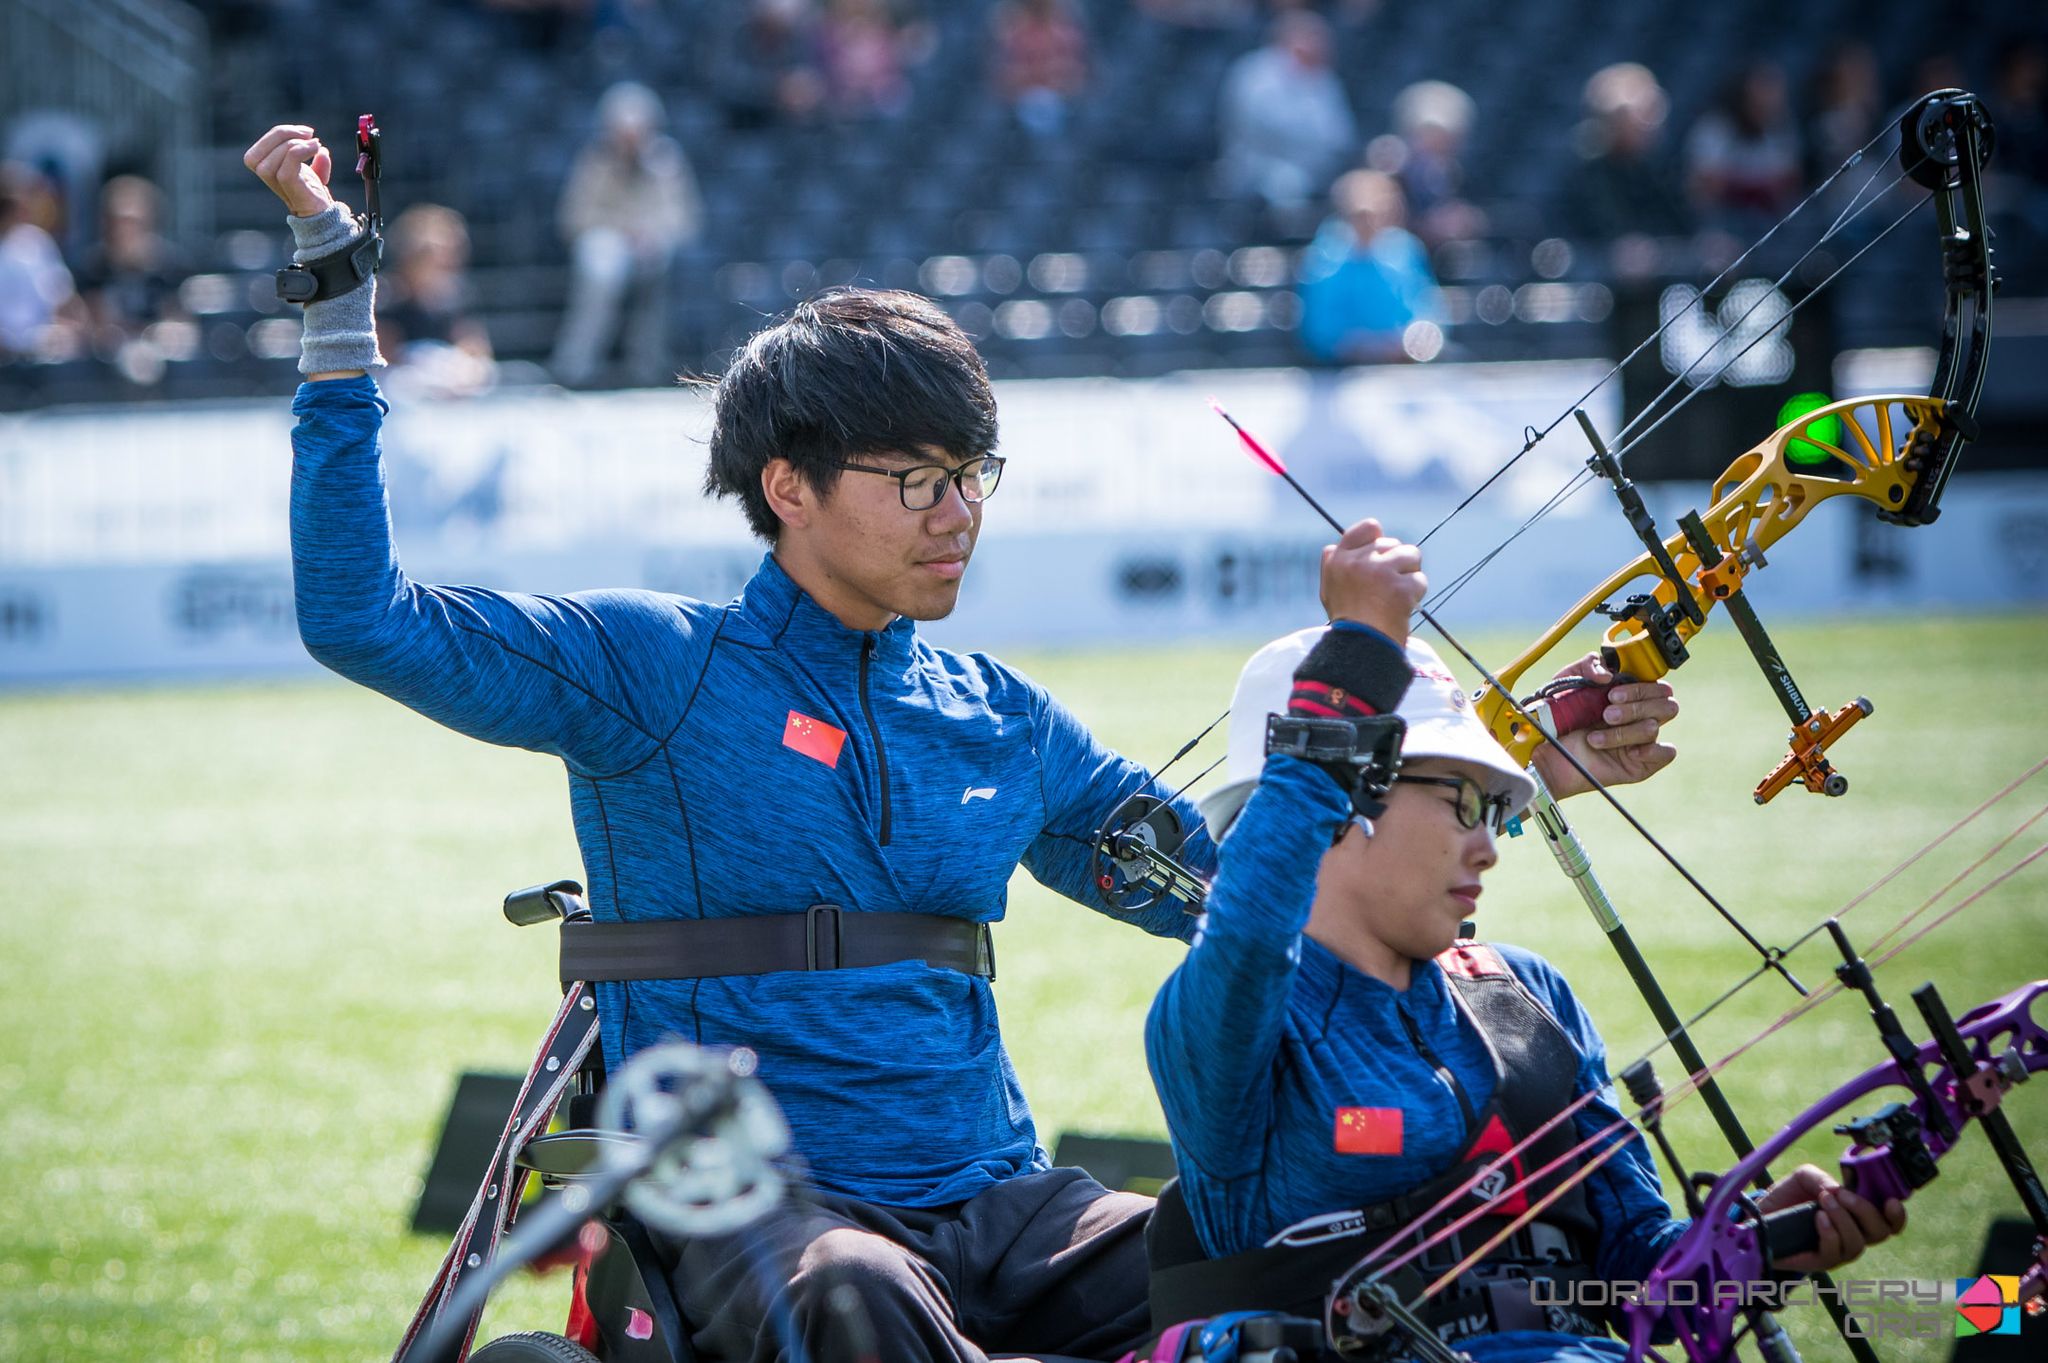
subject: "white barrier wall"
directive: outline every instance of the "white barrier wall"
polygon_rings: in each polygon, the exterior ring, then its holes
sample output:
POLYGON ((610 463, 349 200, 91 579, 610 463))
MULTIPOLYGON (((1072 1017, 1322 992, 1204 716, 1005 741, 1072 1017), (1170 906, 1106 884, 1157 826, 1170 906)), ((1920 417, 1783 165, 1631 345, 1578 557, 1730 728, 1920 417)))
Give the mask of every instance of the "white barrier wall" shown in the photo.
MULTIPOLYGON (((1524 424, 1562 411, 1605 372, 1595 363, 1376 369, 1345 374, 1213 373, 1143 382, 1100 380, 1018 382, 999 385, 1006 472, 956 616, 927 629, 938 643, 987 648, 1267 635, 1317 618, 1315 567, 1328 530, 1283 483, 1249 461, 1205 401, 1214 392, 1342 519, 1373 514, 1410 539, 1425 532, 1522 445, 1524 424)), ((269 403, 33 414, 0 423, 0 683, 310 670, 295 633, 288 552, 289 400, 269 403)), ((459 403, 399 403, 385 427, 393 512, 404 563, 417 579, 552 591, 632 584, 722 601, 751 573, 761 553, 734 507, 702 497, 704 401, 691 393, 641 393, 594 397, 541 393, 459 403)), ((2048 602, 2048 477, 1957 475, 1938 525, 1909 532, 1878 524, 1861 503, 1821 508, 1776 551, 1752 592, 1770 613, 2012 606, 2048 602)), ((1591 486, 1516 542, 1444 611, 1445 621, 1542 623, 1637 550, 1608 493, 1591 486)), ((1569 422, 1429 543, 1431 578, 1443 585, 1516 530, 1579 469, 1582 440, 1569 422)), ((1694 502, 1680 489, 1656 494, 1660 524, 1694 502)), ((1587 410, 1611 434, 1618 406, 1605 389, 1587 410)))

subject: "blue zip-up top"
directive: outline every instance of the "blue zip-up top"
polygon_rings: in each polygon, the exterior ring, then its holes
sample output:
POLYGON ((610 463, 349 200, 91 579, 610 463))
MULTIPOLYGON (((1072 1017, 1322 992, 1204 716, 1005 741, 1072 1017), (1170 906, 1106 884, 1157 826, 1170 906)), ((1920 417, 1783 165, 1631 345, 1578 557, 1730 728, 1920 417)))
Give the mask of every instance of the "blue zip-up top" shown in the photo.
MULTIPOLYGON (((323 664, 469 736, 561 757, 595 919, 617 921, 790 913, 821 902, 856 911, 924 912, 992 922, 1004 916, 1008 881, 1020 862, 1050 888, 1104 911, 1087 871, 1093 830, 1147 774, 1103 747, 1040 687, 988 657, 932 649, 903 618, 875 633, 848 629, 799 589, 770 555, 735 603, 723 606, 633 589, 541 596, 415 584, 400 570, 391 540, 377 439, 384 406, 371 379, 304 384, 297 394, 291 510, 296 603, 305 646, 323 664), (831 739, 824 725, 845 735, 831 763, 826 744, 784 741, 802 730, 831 739)), ((611 1064, 662 1038, 753 1049, 819 1187, 881 1203, 916 1207, 963 1200, 1001 1179, 1044 1164, 1030 1114, 1001 1039, 989 981, 912 961, 869 969, 599 985, 601 1039, 611 1064)), ((1187 937, 1192 920, 1170 906, 1133 917, 1154 935, 1187 937)), ((1193 809, 1183 807, 1191 865, 1213 867, 1214 852, 1193 809)))
MULTIPOLYGON (((1147 1023, 1147 1058, 1164 1107, 1185 1197, 1200 1241, 1213 1258, 1257 1247, 1280 1231, 1311 1216, 1369 1205, 1411 1192, 1449 1169, 1464 1151, 1468 1107, 1481 1110, 1494 1094, 1494 1069, 1479 1031, 1456 1005, 1435 962, 1415 962, 1406 992, 1358 971, 1305 935, 1319 863, 1349 816, 1349 802, 1330 775, 1298 759, 1274 755, 1230 834, 1196 942, 1156 998, 1147 1023), (1399 1155, 1339 1154, 1334 1141, 1338 1108, 1401 1108, 1404 1138, 1399 1155), (1455 1077, 1463 1102, 1438 1067, 1455 1077)), ((1632 1132, 1622 1150, 1587 1181, 1586 1195, 1601 1228, 1593 1271, 1606 1280, 1640 1280, 1686 1224, 1672 1219, 1643 1138, 1632 1132)), ((1557 1020, 1581 1056, 1573 1093, 1602 1092, 1574 1117, 1581 1140, 1617 1120, 1602 1041, 1560 975, 1542 959, 1517 947, 1495 946, 1516 975, 1557 1020)))

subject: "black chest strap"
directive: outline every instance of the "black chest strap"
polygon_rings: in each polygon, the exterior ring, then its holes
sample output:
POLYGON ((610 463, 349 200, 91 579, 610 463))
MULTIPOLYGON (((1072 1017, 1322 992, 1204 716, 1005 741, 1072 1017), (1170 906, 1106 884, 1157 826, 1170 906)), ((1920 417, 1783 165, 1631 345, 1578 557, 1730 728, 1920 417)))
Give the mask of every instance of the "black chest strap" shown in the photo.
POLYGON ((911 960, 991 980, 996 976, 989 924, 926 913, 847 912, 823 903, 805 911, 729 918, 608 923, 565 921, 561 928, 559 976, 565 986, 574 982, 692 979, 870 967, 911 960))
MULTIPOLYGON (((1446 1172, 1398 1197, 1294 1227, 1280 1242, 1222 1258, 1154 1264, 1149 1294, 1155 1328, 1229 1310, 1274 1310, 1320 1317, 1324 1294, 1370 1250, 1442 1202, 1480 1170, 1571 1103, 1580 1059, 1574 1043, 1492 947, 1463 941, 1436 959, 1456 1006, 1481 1037, 1494 1072, 1494 1092, 1478 1113, 1468 1113, 1465 1150, 1446 1172)), ((1455 1337, 1484 1308, 1492 1321, 1530 1319, 1525 1304, 1527 1278, 1582 1275, 1600 1231, 1581 1188, 1575 1186, 1493 1252, 1483 1270, 1432 1301, 1424 1319, 1455 1337)), ((1449 1268, 1491 1237, 1570 1170, 1562 1167, 1524 1187, 1524 1171, 1543 1167, 1577 1142, 1574 1124, 1565 1121, 1479 1183, 1451 1214, 1488 1202, 1487 1214, 1425 1257, 1420 1267, 1449 1268)), ((1570 1313, 1554 1313, 1548 1327, 1494 1324, 1486 1328, 1549 1328, 1598 1334, 1600 1326, 1570 1313)), ((1162 1193, 1160 1215, 1188 1216, 1176 1186, 1162 1193)))

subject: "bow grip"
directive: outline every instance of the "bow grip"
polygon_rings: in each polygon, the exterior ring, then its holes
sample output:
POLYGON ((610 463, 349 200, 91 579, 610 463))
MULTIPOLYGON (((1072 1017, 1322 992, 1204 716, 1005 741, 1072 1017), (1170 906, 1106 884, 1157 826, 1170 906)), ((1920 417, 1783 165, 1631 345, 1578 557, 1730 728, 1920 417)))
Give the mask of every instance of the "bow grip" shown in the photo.
POLYGON ((1552 697, 1549 702, 1551 716, 1557 736, 1603 726, 1608 691, 1618 680, 1594 686, 1579 687, 1552 697))
POLYGON ((1819 1208, 1817 1203, 1808 1202, 1767 1214, 1761 1220, 1762 1239, 1768 1263, 1775 1264, 1787 1258, 1817 1250, 1819 1243, 1816 1219, 1819 1208))

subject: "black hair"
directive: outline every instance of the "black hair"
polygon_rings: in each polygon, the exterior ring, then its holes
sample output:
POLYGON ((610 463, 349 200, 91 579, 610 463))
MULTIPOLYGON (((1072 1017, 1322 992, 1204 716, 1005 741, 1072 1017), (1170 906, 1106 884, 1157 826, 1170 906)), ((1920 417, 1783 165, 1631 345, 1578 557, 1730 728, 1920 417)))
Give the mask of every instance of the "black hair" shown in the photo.
POLYGON ((761 473, 771 459, 787 458, 811 487, 828 494, 841 474, 834 461, 934 445, 958 461, 992 451, 997 437, 996 409, 985 366, 971 340, 944 310, 921 296, 901 291, 834 288, 798 305, 787 318, 753 335, 716 383, 705 492, 739 499, 753 533, 773 543, 782 528, 761 487, 761 473))

